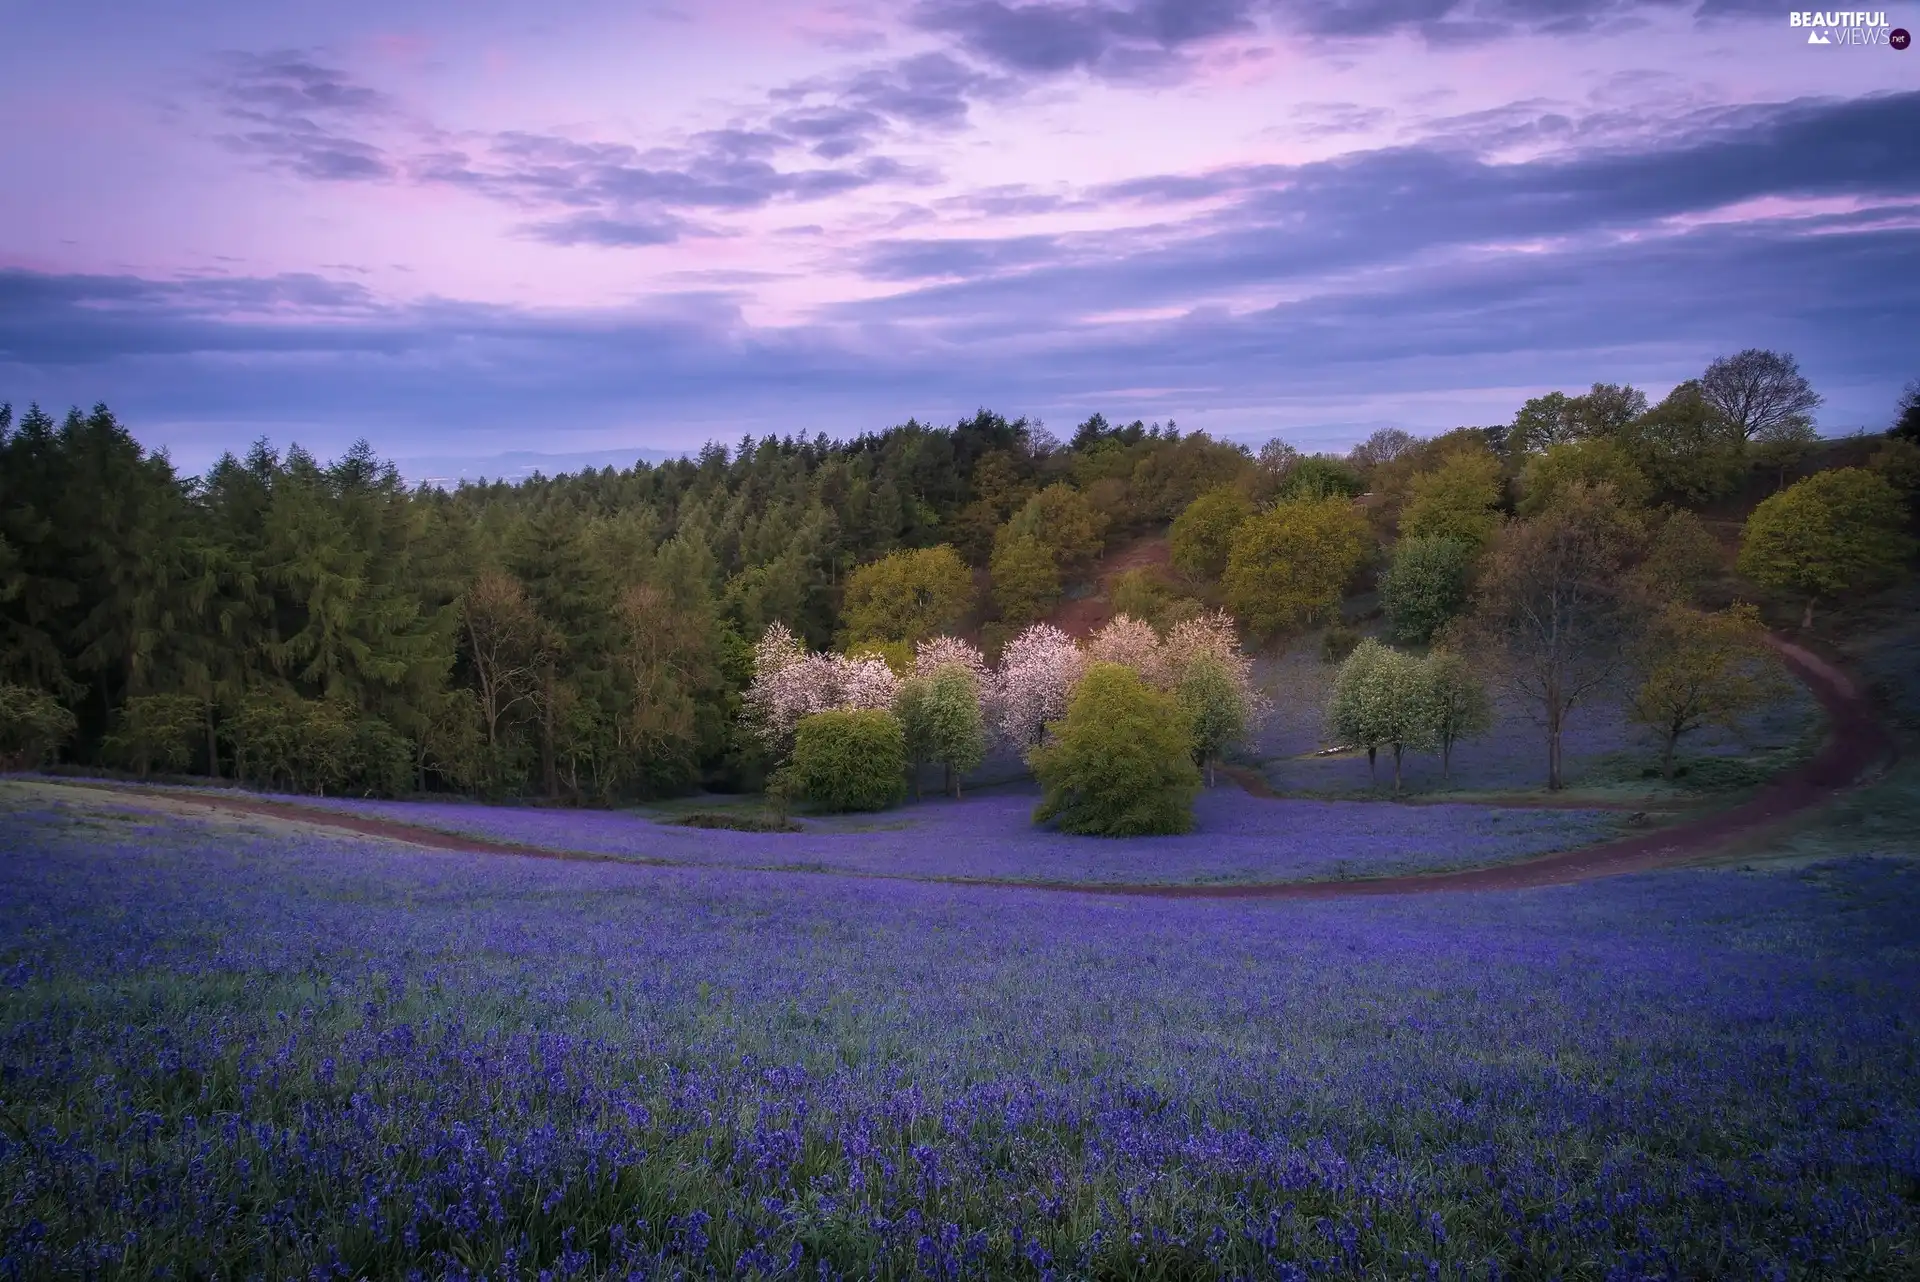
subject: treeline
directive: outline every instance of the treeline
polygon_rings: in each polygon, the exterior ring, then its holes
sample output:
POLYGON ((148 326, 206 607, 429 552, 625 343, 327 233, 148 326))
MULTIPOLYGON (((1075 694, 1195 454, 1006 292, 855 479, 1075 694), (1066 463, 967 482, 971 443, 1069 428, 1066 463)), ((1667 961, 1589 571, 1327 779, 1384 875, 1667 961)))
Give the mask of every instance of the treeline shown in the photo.
POLYGON ((19 417, 0 407, 0 757, 28 765, 58 752, 76 763, 227 777, 273 787, 386 794, 424 789, 606 800, 755 783, 765 762, 738 718, 755 642, 776 621, 816 647, 844 643, 848 576, 898 550, 949 547, 969 580, 1009 523, 1038 521, 1062 491, 1093 499, 1106 538, 1158 525, 1247 460, 1244 449, 1140 423, 1111 428, 1096 415, 1065 446, 1030 424, 983 412, 948 429, 910 424, 852 440, 752 438, 663 464, 445 490, 410 487, 364 443, 331 463, 262 443, 196 477, 179 476, 164 455, 147 453, 104 405, 55 420, 35 406, 19 417))
MULTIPOLYGON (((411 488, 364 443, 331 463, 263 442, 190 478, 142 447, 104 405, 63 418, 0 406, 0 761, 195 773, 281 788, 383 794, 436 791, 608 801, 758 783, 770 762, 740 717, 756 644, 776 622, 813 649, 874 649, 899 668, 915 643, 947 632, 977 638, 988 655, 1059 606, 1111 545, 1172 526, 1172 567, 1140 569, 1109 584, 1110 605, 1161 630, 1222 605, 1253 635, 1273 635, 1333 617, 1342 595, 1377 573, 1396 635, 1419 642, 1462 612, 1487 550, 1508 522, 1543 512, 1560 492, 1602 484, 1637 508, 1704 502, 1741 484, 1757 464, 1784 473, 1810 446, 1814 394, 1787 356, 1752 351, 1725 359, 1654 406, 1634 389, 1610 385, 1528 401, 1512 423, 1423 439, 1384 431, 1343 457, 1305 456, 1277 439, 1257 451, 1166 426, 1087 419, 1062 443, 1035 424, 983 411, 949 428, 909 424, 849 440, 753 437, 673 462, 506 483, 411 488)), ((1897 433, 1920 438, 1920 398, 1909 392, 1897 433)))

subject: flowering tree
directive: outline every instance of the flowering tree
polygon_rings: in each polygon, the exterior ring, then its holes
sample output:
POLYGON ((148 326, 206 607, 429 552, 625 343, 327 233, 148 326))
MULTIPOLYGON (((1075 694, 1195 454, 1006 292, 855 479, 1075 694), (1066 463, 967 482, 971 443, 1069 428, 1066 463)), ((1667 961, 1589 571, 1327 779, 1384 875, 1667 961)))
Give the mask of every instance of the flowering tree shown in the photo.
POLYGON ((1193 665, 1203 659, 1220 664, 1234 692, 1246 730, 1250 732, 1262 724, 1271 710, 1271 700, 1255 681, 1251 659, 1242 651, 1233 619, 1222 610, 1181 621, 1170 630, 1162 647, 1162 661, 1168 688, 1176 688, 1183 683, 1193 665))
POLYGON ((944 635, 919 642, 915 648, 914 675, 930 678, 945 667, 956 667, 965 671, 973 680, 977 690, 984 692, 990 684, 992 675, 981 651, 964 640, 944 635))
POLYGON ((1166 689, 1168 684, 1161 639, 1149 624, 1120 613, 1089 638, 1086 649, 1088 661, 1120 664, 1133 669, 1150 685, 1159 689, 1166 689))
POLYGON ((794 729, 805 716, 827 711, 891 709, 900 681, 883 659, 870 655, 855 656, 807 652, 803 643, 780 623, 771 624, 755 650, 755 673, 743 700, 743 718, 757 738, 779 757, 791 746, 794 729))
POLYGON ((1085 656, 1066 633, 1051 625, 1037 624, 1017 635, 1004 648, 999 669, 990 687, 988 704, 993 728, 1006 743, 1023 753, 1042 742, 1047 724, 1064 718, 1072 689, 1086 667, 1085 656))

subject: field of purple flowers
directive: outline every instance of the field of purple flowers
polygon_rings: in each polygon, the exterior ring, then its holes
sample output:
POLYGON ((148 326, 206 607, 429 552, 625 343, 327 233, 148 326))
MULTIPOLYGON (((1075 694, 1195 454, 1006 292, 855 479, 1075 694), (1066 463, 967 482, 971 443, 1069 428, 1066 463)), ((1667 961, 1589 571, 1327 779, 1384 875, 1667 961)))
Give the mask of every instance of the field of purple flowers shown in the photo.
POLYGON ((955 802, 941 797, 870 815, 803 818, 803 832, 775 834, 693 829, 663 822, 674 810, 654 814, 349 799, 287 798, 307 804, 504 841, 682 863, 764 868, 802 868, 921 878, 1148 883, 1246 882, 1366 877, 1499 863, 1602 841, 1617 834, 1617 812, 1556 811, 1453 805, 1412 808, 1362 802, 1276 801, 1253 798, 1234 785, 1204 790, 1195 804, 1195 830, 1184 836, 1130 842, 1055 833, 1034 827, 1030 816, 1039 794, 1031 788, 998 789, 955 802))
POLYGON ((1297 903, 1154 901, 914 883, 468 856, 133 813, 12 787, 0 822, 0 1276, 533 1277, 1912 1277, 1920 1242, 1920 962, 1913 936, 1920 872, 1908 861, 1856 859, 1781 872, 1676 872, 1531 892, 1297 903))

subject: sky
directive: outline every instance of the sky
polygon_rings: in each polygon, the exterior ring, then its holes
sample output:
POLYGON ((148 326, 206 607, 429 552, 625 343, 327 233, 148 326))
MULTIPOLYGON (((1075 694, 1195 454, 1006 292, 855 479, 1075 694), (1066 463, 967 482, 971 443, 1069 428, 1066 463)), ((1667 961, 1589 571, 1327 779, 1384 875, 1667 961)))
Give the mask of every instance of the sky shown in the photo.
POLYGON ((1335 450, 1386 424, 1422 431, 1506 421, 1529 395, 1625 380, 1658 396, 1720 355, 1755 346, 1791 351, 1824 396, 1823 431, 1885 427, 1903 383, 1920 375, 1920 51, 1895 49, 1891 28, 1920 28, 1920 0, 1803 28, 1786 6, 1737 0, 1033 0, 676 0, 461 0, 175 0, 167 4, 0 1, 0 401, 111 406, 142 441, 191 471, 261 436, 331 455, 364 436, 384 455, 458 469, 463 460, 675 451, 767 432, 852 435, 908 420, 947 424, 982 407, 1041 420, 1060 437, 1090 413, 1335 450))

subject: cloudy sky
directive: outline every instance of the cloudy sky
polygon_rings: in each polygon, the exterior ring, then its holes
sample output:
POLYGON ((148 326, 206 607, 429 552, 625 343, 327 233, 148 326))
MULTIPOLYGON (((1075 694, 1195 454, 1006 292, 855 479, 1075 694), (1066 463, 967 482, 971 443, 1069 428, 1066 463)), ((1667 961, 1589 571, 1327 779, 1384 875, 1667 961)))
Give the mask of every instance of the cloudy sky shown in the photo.
MULTIPOLYGON (((1827 398, 1822 427, 1884 426, 1901 384, 1920 372, 1920 52, 1835 39, 1812 47, 1781 4, 1591 0, 908 0, 693 0, 654 4, 600 0, 68 1, 0 3, 0 400, 112 404, 143 438, 193 468, 262 434, 333 452, 361 435, 399 458, 680 447, 772 430, 844 434, 993 408, 1067 429, 1091 411, 1332 448, 1387 422, 1423 429, 1506 420, 1526 395, 1605 379, 1663 391, 1719 354, 1755 344, 1792 350, 1827 398)), ((1891 25, 1920 28, 1918 2, 1886 11, 1891 25)))

